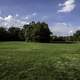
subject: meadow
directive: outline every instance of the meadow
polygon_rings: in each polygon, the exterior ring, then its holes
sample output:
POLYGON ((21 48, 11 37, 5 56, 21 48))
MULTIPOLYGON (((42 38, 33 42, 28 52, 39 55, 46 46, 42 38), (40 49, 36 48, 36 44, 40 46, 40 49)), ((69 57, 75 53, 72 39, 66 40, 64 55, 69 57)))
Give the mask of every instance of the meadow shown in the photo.
POLYGON ((41 43, 35 43, 19 42, 0 42, 0 80, 80 80, 80 43, 68 44, 57 44, 41 43))

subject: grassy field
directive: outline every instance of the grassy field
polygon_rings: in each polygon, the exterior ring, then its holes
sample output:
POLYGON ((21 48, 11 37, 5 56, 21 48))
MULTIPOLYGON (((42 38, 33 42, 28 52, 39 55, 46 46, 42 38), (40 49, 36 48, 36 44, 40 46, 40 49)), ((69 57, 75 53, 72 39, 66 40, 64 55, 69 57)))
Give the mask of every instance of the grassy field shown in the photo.
POLYGON ((18 42, 1 42, 0 45, 0 80, 80 80, 80 45, 79 43, 75 44, 50 44, 34 43, 18 42))

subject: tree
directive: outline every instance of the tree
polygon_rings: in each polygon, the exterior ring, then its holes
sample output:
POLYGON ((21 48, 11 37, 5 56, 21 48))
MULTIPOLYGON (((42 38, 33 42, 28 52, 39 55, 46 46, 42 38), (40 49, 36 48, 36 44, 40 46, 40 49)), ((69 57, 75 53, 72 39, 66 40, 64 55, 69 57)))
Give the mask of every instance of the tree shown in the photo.
POLYGON ((25 41, 29 41, 30 40, 31 30, 31 26, 29 25, 24 25, 23 28, 24 35, 25 41))
POLYGON ((47 25, 44 21, 43 23, 38 22, 38 23, 33 22, 28 25, 25 25, 23 26, 25 30, 24 29, 25 33, 25 39, 28 41, 41 42, 49 42, 50 38, 50 35, 51 33, 48 27, 48 23, 47 25))
POLYGON ((21 28, 18 35, 19 37, 19 41, 25 41, 24 31, 23 27, 22 30, 21 28))
POLYGON ((20 28, 12 27, 11 26, 8 30, 10 36, 10 40, 15 41, 16 41, 20 40, 19 36, 20 30, 20 28))
POLYGON ((74 34, 73 36, 75 41, 80 41, 80 30, 77 30, 74 34))
POLYGON ((37 31, 37 35, 39 36, 40 40, 40 42, 49 42, 50 40, 50 35, 51 33, 48 27, 48 24, 47 24, 43 22, 44 23, 38 23, 36 24, 40 24, 39 31, 37 31))
POLYGON ((8 39, 6 38, 7 36, 7 32, 5 28, 1 27, 0 28, 0 41, 4 41, 8 39))

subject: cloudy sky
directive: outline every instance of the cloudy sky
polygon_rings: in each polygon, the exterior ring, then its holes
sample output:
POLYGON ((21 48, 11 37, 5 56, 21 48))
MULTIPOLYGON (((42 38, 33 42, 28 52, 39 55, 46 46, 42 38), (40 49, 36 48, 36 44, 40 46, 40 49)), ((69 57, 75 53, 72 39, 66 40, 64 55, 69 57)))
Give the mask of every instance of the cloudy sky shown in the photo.
POLYGON ((27 24, 32 21, 42 21, 40 22, 44 21, 48 23, 50 28, 52 32, 58 35, 69 35, 76 31, 78 29, 80 29, 80 0, 0 0, 0 26, 3 26, 7 28, 7 27, 14 26, 20 26, 24 24, 27 24))

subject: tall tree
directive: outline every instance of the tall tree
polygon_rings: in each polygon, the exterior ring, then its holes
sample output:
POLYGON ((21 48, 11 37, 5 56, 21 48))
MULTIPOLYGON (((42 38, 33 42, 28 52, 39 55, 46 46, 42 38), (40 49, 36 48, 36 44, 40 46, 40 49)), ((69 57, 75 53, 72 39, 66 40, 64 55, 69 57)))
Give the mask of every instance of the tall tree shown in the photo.
POLYGON ((7 36, 7 32, 5 28, 1 27, 0 28, 0 41, 4 41, 8 39, 6 38, 7 36))
POLYGON ((12 27, 11 26, 8 30, 8 31, 10 35, 10 38, 13 42, 13 40, 16 41, 20 40, 19 37, 20 28, 12 27))
POLYGON ((74 33, 73 38, 74 36, 74 40, 79 41, 80 41, 80 30, 78 30, 74 33))
POLYGON ((33 22, 28 25, 24 25, 25 33, 26 40, 28 41, 41 42, 49 42, 50 38, 50 35, 51 33, 48 27, 48 23, 47 25, 44 21, 43 23, 38 22, 38 23, 33 22))

